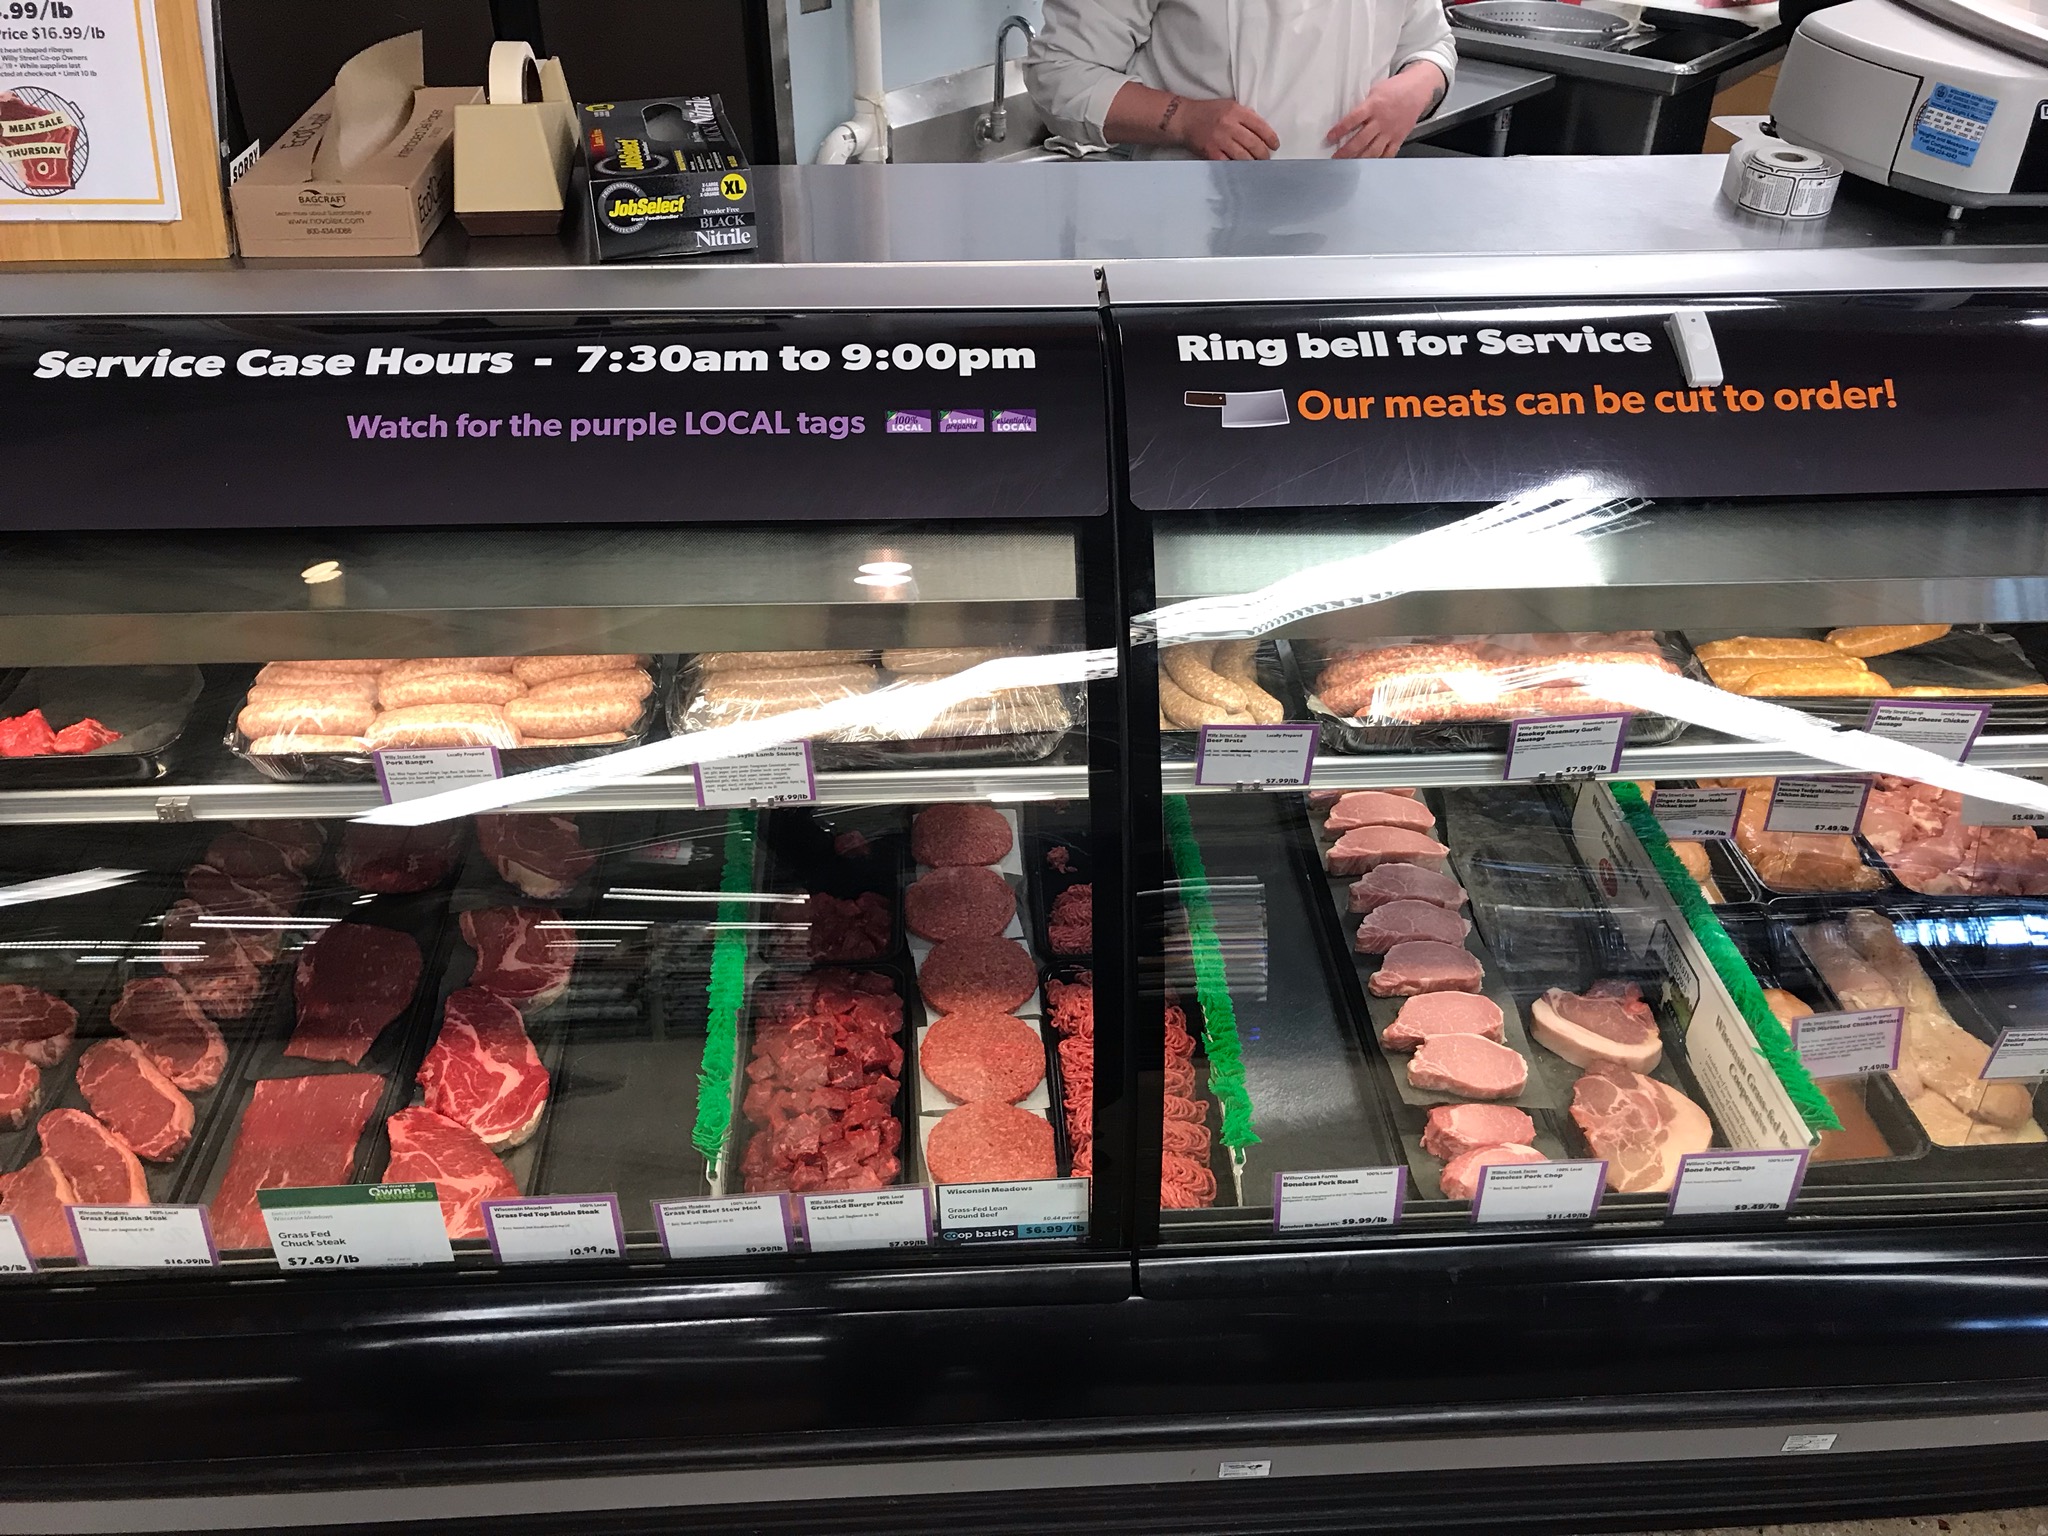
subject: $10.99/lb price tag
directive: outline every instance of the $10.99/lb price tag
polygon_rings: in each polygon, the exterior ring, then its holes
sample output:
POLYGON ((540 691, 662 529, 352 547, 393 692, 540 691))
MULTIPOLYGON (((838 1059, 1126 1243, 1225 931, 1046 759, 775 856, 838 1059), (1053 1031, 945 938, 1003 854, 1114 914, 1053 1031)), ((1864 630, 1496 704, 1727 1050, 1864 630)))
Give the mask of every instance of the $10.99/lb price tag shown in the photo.
POLYGON ((539 1263, 621 1258, 624 1254, 623 1228, 616 1195, 583 1196, 481 1201, 480 1210, 494 1255, 501 1264, 539 1263))
POLYGON ((792 1248, 788 1201, 781 1193, 654 1202, 655 1224, 670 1259, 785 1254, 792 1248))
POLYGON ((257 1197, 280 1269, 295 1271, 326 1268, 404 1267, 453 1262, 453 1254, 434 1184, 414 1183, 261 1190, 257 1197))
POLYGON ((1399 1225, 1405 1199, 1406 1169, 1398 1167, 1369 1168, 1275 1174, 1274 1225, 1276 1233, 1313 1230, 1391 1228, 1399 1225))
POLYGON ((1748 1152, 1712 1152, 1683 1154, 1671 1192, 1669 1210, 1672 1216, 1779 1213, 1788 1209, 1796 1198, 1807 1167, 1809 1152, 1803 1149, 1748 1152))

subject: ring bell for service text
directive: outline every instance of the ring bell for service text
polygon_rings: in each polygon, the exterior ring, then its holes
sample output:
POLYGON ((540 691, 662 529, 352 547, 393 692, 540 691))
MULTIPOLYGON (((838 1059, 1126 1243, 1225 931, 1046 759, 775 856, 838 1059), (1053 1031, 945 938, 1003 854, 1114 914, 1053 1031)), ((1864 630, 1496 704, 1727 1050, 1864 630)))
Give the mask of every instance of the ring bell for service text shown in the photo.
POLYGON ((579 109, 599 258, 603 260, 745 251, 758 248, 752 172, 716 95, 580 105, 579 109))

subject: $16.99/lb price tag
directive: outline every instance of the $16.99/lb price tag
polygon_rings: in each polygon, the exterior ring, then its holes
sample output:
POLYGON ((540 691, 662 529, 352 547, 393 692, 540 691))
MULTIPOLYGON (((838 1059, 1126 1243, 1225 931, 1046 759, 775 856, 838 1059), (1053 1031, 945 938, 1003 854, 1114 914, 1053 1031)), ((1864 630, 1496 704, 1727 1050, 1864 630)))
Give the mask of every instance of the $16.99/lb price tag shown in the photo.
POLYGON ((261 1190, 257 1197, 280 1269, 400 1267, 453 1262, 453 1254, 434 1184, 427 1183, 261 1190))
POLYGON ((1810 1154, 1804 1149, 1748 1152, 1712 1152, 1683 1154, 1670 1196, 1669 1212, 1674 1216, 1777 1213, 1788 1209, 1796 1198, 1810 1154))
POLYGON ((501 1264, 561 1262, 591 1259, 617 1259, 624 1255, 623 1227, 615 1195, 489 1200, 481 1202, 480 1209, 493 1253, 501 1264))
POLYGON ((1400 1223, 1405 1198, 1406 1170, 1399 1167, 1370 1168, 1275 1174, 1274 1223, 1276 1233, 1310 1230, 1392 1228, 1400 1223))
POLYGON ((81 1261, 89 1268, 210 1268, 218 1263, 205 1208, 198 1206, 67 1206, 66 1210, 81 1261))

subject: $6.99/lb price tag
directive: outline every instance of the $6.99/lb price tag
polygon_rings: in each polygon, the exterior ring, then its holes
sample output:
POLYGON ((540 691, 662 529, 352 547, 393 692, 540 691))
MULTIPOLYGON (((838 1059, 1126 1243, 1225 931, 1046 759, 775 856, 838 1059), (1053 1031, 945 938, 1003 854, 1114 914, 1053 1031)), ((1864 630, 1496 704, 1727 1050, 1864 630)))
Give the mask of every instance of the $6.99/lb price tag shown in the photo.
POLYGON ((257 1197, 280 1269, 399 1267, 453 1262, 453 1254, 434 1184, 427 1183, 261 1190, 257 1197))
POLYGON ((1400 1224, 1405 1197, 1406 1169, 1398 1167, 1371 1168, 1275 1174, 1274 1223, 1276 1233, 1307 1230, 1391 1228, 1400 1224))
POLYGON ((624 1257, 623 1228, 615 1195, 489 1200, 481 1202, 480 1209, 494 1256, 503 1264, 560 1262, 590 1259, 614 1259, 624 1257))

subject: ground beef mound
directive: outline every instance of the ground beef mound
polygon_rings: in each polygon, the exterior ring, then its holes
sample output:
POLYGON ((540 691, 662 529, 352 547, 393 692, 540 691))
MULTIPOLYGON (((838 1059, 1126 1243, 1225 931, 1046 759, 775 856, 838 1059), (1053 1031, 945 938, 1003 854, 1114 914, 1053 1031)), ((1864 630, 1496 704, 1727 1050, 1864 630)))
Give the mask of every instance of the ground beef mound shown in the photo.
POLYGON ((926 1077, 947 1095, 963 1103, 989 1099, 1013 1104, 1032 1092, 1045 1076, 1044 1042, 1035 1027, 1012 1014, 963 1014, 947 1014, 929 1028, 920 1048, 920 1063, 926 1077))
POLYGON ((1015 896, 1008 882, 994 870, 974 865, 935 867, 912 884, 904 894, 906 922, 911 932, 936 942, 966 938, 999 938, 1015 917, 1015 896))
POLYGON ((966 804, 942 804, 929 807, 917 814, 912 826, 912 848, 917 863, 928 866, 992 865, 1003 859, 1013 847, 1013 835, 1009 820, 991 806, 966 804))
POLYGON ((1037 970, 1027 951, 1013 940, 999 939, 958 939, 935 944, 919 972, 918 982, 928 1006, 942 1013, 967 1012, 1010 1012, 1031 999, 1037 987, 1037 970))
POLYGON ((1058 1176, 1053 1131, 1049 1122, 1039 1116, 999 1101, 985 1100, 964 1105, 943 1116, 931 1130, 926 1151, 927 1166, 935 1182, 946 1183, 1048 1179, 1058 1176))
POLYGON ((1050 948, 1057 955, 1085 955, 1092 952, 1092 884, 1082 883, 1070 887, 1055 898, 1051 907, 1048 924, 1050 948))

